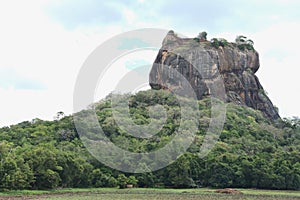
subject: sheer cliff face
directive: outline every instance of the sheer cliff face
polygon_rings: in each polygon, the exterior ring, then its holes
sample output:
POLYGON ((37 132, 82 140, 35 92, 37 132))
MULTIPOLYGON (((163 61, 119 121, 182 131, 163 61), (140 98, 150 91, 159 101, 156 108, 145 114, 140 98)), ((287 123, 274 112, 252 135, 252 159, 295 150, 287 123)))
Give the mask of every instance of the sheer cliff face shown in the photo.
MULTIPOLYGON (((226 95, 222 99, 228 102, 233 102, 240 105, 245 105, 261 111, 268 118, 272 120, 280 118, 277 111, 270 100, 265 93, 263 88, 255 74, 259 68, 259 56, 257 52, 253 50, 240 50, 234 43, 230 43, 224 47, 220 46, 217 48, 213 47, 210 42, 177 37, 173 32, 169 32, 163 41, 162 46, 155 60, 150 73, 149 80, 151 88, 155 89, 170 89, 184 86, 176 76, 175 70, 185 77, 194 90, 199 100, 211 94, 211 87, 207 86, 213 84, 216 77, 221 78, 225 88, 226 95), (166 85, 170 86, 167 88, 166 85)), ((215 85, 215 92, 220 87, 215 85)))

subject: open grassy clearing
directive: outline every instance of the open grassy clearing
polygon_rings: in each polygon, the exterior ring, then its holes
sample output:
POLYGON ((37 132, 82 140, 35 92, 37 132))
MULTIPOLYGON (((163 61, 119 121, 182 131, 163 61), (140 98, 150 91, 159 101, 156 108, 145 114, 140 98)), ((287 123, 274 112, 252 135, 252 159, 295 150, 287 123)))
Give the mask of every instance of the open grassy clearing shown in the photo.
POLYGON ((100 200, 135 200, 142 199, 147 200, 158 199, 156 200, 165 199, 190 200, 196 199, 211 200, 225 199, 231 200, 252 200, 256 199, 260 200, 287 200, 300 199, 300 191, 265 190, 243 189, 238 189, 244 194, 221 194, 215 193, 215 189, 202 188, 200 189, 148 189, 144 188, 126 189, 104 188, 89 188, 87 189, 68 189, 44 191, 42 190, 36 191, 28 190, 4 192, 0 193, 0 199, 8 199, 12 200, 17 199, 30 199, 69 200, 73 199, 80 200, 87 200, 91 199, 100 200))

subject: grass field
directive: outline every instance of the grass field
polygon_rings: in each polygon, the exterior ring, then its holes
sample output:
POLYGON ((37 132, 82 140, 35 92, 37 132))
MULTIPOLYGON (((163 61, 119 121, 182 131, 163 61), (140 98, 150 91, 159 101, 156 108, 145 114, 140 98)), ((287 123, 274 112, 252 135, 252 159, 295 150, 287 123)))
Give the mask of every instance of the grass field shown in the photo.
POLYGON ((265 190, 237 189, 244 194, 223 194, 215 193, 214 189, 203 188, 199 189, 147 189, 141 188, 129 189, 125 189, 99 188, 92 189, 68 189, 45 191, 29 191, 25 190, 21 191, 16 191, 4 192, 0 193, 0 199, 6 200, 23 199, 38 199, 61 200, 88 200, 92 199, 99 200, 159 200, 169 199, 184 200, 193 200, 197 199, 206 200, 276 200, 287 200, 300 199, 300 191, 287 191, 265 190))

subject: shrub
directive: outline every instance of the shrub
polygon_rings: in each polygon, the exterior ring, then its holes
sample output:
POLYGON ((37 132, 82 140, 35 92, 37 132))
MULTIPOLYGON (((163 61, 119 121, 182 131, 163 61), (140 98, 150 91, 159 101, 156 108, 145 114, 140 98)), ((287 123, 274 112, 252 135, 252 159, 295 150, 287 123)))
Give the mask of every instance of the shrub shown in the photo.
POLYGON ((246 49, 251 50, 255 50, 253 46, 254 44, 254 43, 251 39, 247 39, 247 37, 240 35, 236 37, 235 41, 239 49, 243 51, 246 49))
POLYGON ((198 36, 199 40, 205 40, 203 41, 207 40, 207 32, 203 31, 205 32, 200 32, 198 36))
POLYGON ((216 48, 218 48, 220 46, 224 47, 228 45, 228 41, 226 39, 222 38, 216 39, 218 38, 214 38, 212 39, 211 40, 211 45, 216 48))

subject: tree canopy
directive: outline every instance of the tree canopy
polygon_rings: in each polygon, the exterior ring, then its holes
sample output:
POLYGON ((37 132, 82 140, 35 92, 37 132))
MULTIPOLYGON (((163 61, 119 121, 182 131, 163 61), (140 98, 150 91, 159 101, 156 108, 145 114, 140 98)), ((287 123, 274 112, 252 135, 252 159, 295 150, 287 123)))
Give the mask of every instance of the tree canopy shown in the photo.
MULTIPOLYGON (((196 138, 186 153, 179 158, 172 164, 167 167, 157 171, 141 174, 129 174, 118 171, 105 166, 94 158, 84 146, 75 128, 72 117, 61 115, 53 121, 47 121, 36 119, 7 127, 0 128, 0 190, 23 189, 48 189, 60 187, 125 187, 128 183, 138 187, 228 187, 279 189, 300 189, 300 120, 297 118, 280 120, 275 124, 265 119, 259 111, 245 107, 227 103, 227 116, 225 125, 218 142, 208 156, 202 159, 197 156, 210 121, 211 99, 203 99, 198 102, 200 112, 199 125, 196 138)), ((148 139, 133 137, 119 128, 113 117, 110 96, 94 105, 99 122, 106 135, 114 144, 133 152, 148 152, 161 148, 171 140, 180 123, 180 107, 174 95, 167 91, 148 90, 139 92, 131 97, 129 107, 130 115, 135 124, 146 124, 150 123, 149 106, 157 104, 163 105, 167 112, 167 120, 160 132, 148 139)), ((145 167, 143 163, 138 163, 139 167, 145 167)), ((137 165, 128 161, 127 165, 137 165)))

